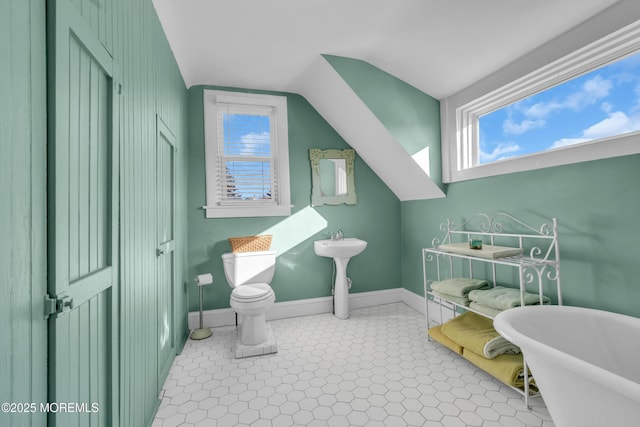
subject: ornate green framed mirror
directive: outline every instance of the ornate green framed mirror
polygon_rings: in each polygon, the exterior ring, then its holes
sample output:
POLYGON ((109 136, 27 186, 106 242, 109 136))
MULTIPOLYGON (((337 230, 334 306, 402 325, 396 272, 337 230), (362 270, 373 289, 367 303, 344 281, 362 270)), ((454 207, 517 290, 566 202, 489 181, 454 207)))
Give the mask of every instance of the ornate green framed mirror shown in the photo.
POLYGON ((311 149, 310 154, 312 177, 312 206, 345 204, 350 205, 355 205, 357 201, 354 180, 354 169, 355 151, 351 149, 340 150, 332 149, 327 150, 311 149))

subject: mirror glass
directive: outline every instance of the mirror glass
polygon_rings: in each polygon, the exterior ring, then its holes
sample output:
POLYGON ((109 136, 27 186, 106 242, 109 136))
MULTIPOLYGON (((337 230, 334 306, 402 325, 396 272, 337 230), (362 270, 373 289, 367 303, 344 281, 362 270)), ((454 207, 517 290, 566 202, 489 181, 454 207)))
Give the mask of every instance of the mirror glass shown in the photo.
POLYGON ((343 196, 347 194, 347 184, 346 163, 346 159, 320 159, 320 166, 321 196, 343 196))
POLYGON ((353 172, 353 168, 355 156, 355 151, 351 149, 341 150, 326 150, 310 149, 310 157, 312 169, 312 205, 315 206, 326 204, 334 205, 341 204, 356 204, 356 198, 353 172))

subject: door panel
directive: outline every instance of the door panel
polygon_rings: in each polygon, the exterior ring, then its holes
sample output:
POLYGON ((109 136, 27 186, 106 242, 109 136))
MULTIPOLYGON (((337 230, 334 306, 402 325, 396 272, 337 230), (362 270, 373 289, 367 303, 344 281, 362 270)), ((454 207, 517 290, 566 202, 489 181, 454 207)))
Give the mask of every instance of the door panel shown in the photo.
POLYGON ((175 249, 174 233, 175 229, 175 138, 158 116, 157 123, 156 184, 157 240, 157 257, 158 309, 158 346, 158 385, 162 385, 166 377, 175 353, 175 346, 173 329, 174 325, 173 303, 174 299, 174 288, 176 280, 175 249))
POLYGON ((77 413, 60 412, 50 415, 50 425, 59 426, 112 426, 111 420, 109 348, 110 336, 108 329, 110 318, 110 291, 99 294, 77 308, 55 318, 55 369, 60 374, 55 380, 54 398, 50 398, 50 404, 64 402, 79 403, 77 413))
POLYGON ((117 145, 114 140, 115 112, 112 58, 74 7, 66 0, 55 0, 50 10, 49 20, 50 36, 50 74, 53 82, 50 108, 49 183, 49 268, 51 272, 48 285, 49 293, 59 299, 66 298, 70 303, 65 310, 49 317, 49 404, 72 403, 75 411, 49 411, 49 423, 54 426, 70 426, 117 425, 116 404, 112 396, 117 387, 117 348, 112 345, 117 342, 116 292, 117 270, 117 201, 113 190, 117 188, 117 145))
POLYGON ((109 266, 109 228, 110 212, 108 182, 111 176, 109 169, 109 92, 110 78, 82 46, 74 36, 69 38, 69 96, 70 100, 69 129, 69 278, 72 282, 109 266))
POLYGON ((84 20, 108 51, 112 53, 112 24, 111 20, 113 15, 113 2, 108 0, 69 0, 75 8, 77 13, 82 16, 84 20))

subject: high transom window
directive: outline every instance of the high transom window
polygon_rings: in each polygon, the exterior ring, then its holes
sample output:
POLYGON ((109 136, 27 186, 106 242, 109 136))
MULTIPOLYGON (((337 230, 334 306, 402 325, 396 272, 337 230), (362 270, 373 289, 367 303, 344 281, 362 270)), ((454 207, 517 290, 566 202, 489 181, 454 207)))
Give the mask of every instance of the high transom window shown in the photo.
MULTIPOLYGON (((500 71, 493 81, 489 78, 441 101, 443 161, 443 181, 453 182, 619 156, 640 153, 640 20, 614 32, 533 71, 509 81, 509 77, 522 66, 534 68, 526 55, 513 66, 500 71), (493 91, 484 89, 498 82, 493 91)), ((532 55, 533 59, 543 57, 539 50, 532 55)))
POLYGON ((478 118, 479 132, 479 164, 484 164, 543 151, 587 142, 615 137, 640 130, 640 53, 636 53, 597 69, 530 96, 478 118))
POLYGON ((206 90, 204 95, 206 155, 207 161, 207 217, 276 216, 290 214, 288 160, 288 134, 286 97, 206 90))

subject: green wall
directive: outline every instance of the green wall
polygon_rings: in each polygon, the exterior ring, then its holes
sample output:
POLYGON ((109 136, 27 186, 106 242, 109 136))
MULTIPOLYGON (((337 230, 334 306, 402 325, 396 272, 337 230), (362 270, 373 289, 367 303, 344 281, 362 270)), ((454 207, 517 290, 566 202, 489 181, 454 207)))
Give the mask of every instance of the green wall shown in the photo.
MULTIPOLYGON (((210 271, 214 275, 215 284, 206 288, 204 309, 229 308, 230 289, 224 276, 220 255, 230 251, 227 237, 250 235, 273 231, 274 239, 272 247, 278 251, 278 260, 272 285, 278 302, 330 296, 332 260, 316 256, 313 250, 313 240, 327 238, 330 232, 342 229, 347 237, 358 237, 368 241, 367 249, 349 262, 348 273, 353 281, 352 293, 371 291, 401 287, 400 201, 358 156, 355 162, 355 181, 358 203, 354 206, 328 206, 310 207, 311 177, 309 149, 342 149, 350 147, 344 141, 302 96, 286 93, 288 104, 289 146, 292 213, 290 217, 207 219, 201 207, 206 204, 205 187, 203 113, 203 90, 209 87, 192 87, 189 91, 189 192, 188 213, 189 235, 189 277, 210 271)), ((190 310, 197 310, 197 288, 190 282, 190 310)))
MULTIPOLYGON (((46 402, 46 384, 47 325, 43 315, 46 286, 46 81, 45 46, 45 0, 9 0, 0 2, 0 91, 0 148, 0 235, 2 242, 0 253, 0 394, 0 402, 46 402)), ((21 414, 0 412, 0 426, 29 426, 46 425, 46 413, 21 414)))
POLYGON ((159 294, 157 275, 157 259, 156 168, 157 116, 161 119, 176 138, 176 180, 177 228, 175 232, 178 282, 173 290, 175 307, 173 337, 178 351, 188 337, 186 313, 186 259, 187 241, 186 212, 187 197, 186 184, 188 130, 187 125, 187 90, 152 4, 151 0, 113 0, 113 57, 120 67, 120 79, 122 86, 120 129, 120 225, 121 267, 120 301, 120 426, 142 426, 150 424, 159 403, 158 393, 164 379, 158 376, 158 342, 161 330, 158 318, 159 294))
POLYGON ((558 217, 561 276, 564 304, 596 308, 640 317, 640 282, 636 268, 639 260, 638 244, 640 236, 637 214, 640 210, 640 191, 637 185, 640 180, 640 154, 576 164, 449 184, 446 199, 402 202, 404 287, 422 295, 422 267, 420 253, 422 247, 429 246, 434 237, 444 237, 438 226, 449 218, 455 221, 478 212, 490 214, 505 212, 534 225, 553 217, 558 217))
POLYGON ((412 156, 428 146, 429 152, 430 179, 442 188, 441 171, 440 127, 440 106, 437 100, 394 76, 364 61, 356 59, 331 55, 322 55, 385 127, 401 146, 412 156))

